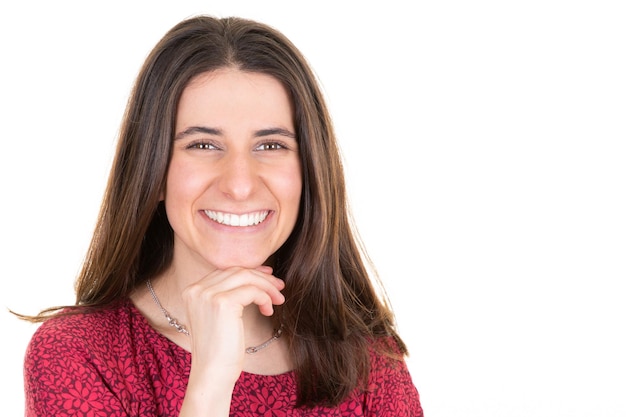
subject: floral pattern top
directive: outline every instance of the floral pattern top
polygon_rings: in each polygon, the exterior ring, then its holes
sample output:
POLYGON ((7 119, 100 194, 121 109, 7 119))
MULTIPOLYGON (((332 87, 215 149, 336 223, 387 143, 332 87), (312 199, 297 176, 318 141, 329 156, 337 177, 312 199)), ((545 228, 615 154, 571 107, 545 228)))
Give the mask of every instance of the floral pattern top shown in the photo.
MULTIPOLYGON (((54 318, 43 323, 35 332, 28 346, 24 364, 25 378, 26 416, 84 417, 177 416, 183 401, 191 365, 191 354, 154 330, 129 299, 107 309, 96 312, 54 318)), ((356 391, 340 405, 335 407, 296 408, 296 381, 293 372, 269 376, 242 372, 233 392, 230 417, 277 416, 350 416, 423 417, 418 394, 405 363, 371 352, 372 365, 368 389, 364 392, 356 391)))

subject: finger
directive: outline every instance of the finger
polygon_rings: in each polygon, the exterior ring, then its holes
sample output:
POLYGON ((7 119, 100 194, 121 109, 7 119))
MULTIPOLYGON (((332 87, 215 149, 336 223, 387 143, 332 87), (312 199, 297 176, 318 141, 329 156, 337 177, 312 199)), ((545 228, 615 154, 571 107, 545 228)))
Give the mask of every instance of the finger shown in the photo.
POLYGON ((253 269, 235 267, 224 271, 225 273, 221 280, 223 286, 217 285, 215 289, 227 290, 227 288, 237 286, 249 284, 257 285, 270 291, 269 287, 265 284, 268 283, 272 285, 269 285, 279 291, 285 288, 285 282, 271 274, 257 268, 253 269))
MULTIPOLYGON (((212 298, 223 293, 229 293, 239 288, 248 287, 255 287, 269 296, 271 302, 278 305, 284 303, 285 299, 281 292, 285 285, 283 281, 271 275, 255 270, 240 268, 220 272, 219 278, 213 277, 201 280, 191 285, 184 290, 183 295, 195 299, 204 299, 208 301, 212 298)), ((249 300, 244 306, 250 304, 249 300)))
POLYGON ((285 301, 285 297, 280 291, 284 286, 284 282, 278 278, 272 277, 272 279, 269 283, 273 285, 268 285, 266 280, 262 280, 258 281, 254 280, 247 284, 242 285, 245 286, 253 286, 266 293, 270 297, 271 304, 276 305, 282 305, 285 301))
POLYGON ((273 270, 273 267, 266 265, 262 265, 256 268, 255 269, 261 272, 268 274, 272 274, 273 270))
POLYGON ((245 307, 252 304, 256 304, 263 315, 270 316, 274 313, 273 305, 280 305, 285 301, 284 297, 279 291, 269 292, 264 290, 254 285, 245 285, 233 289, 229 291, 216 294, 213 299, 220 311, 226 311, 235 308, 240 315, 245 307))
POLYGON ((260 266, 262 267, 255 268, 255 271, 261 273, 263 277, 270 281, 274 286, 280 290, 284 289, 285 285, 284 281, 276 276, 272 275, 273 270, 271 267, 265 266, 260 266))

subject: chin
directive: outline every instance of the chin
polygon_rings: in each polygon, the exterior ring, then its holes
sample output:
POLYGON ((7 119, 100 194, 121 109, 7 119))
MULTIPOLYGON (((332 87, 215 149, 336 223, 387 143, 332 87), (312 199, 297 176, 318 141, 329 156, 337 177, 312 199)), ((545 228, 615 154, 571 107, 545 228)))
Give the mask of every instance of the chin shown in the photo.
POLYGON ((223 258, 219 259, 207 259, 209 263, 213 265, 219 269, 227 269, 231 267, 256 268, 262 265, 270 265, 270 263, 266 262, 270 259, 268 257, 250 256, 238 256, 236 257, 230 257, 226 259, 223 258))

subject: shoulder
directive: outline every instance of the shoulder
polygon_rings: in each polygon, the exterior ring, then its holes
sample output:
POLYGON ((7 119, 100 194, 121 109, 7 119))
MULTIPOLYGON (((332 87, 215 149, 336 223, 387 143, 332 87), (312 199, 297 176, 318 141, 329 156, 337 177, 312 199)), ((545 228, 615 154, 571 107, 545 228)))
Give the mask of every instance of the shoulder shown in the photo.
POLYGON ((406 364, 404 350, 396 340, 390 337, 382 337, 372 342, 370 349, 371 364, 366 393, 368 410, 375 412, 373 415, 418 417, 423 415, 418 391, 414 383, 406 364))
POLYGON ((138 379, 137 367, 133 359, 136 354, 132 340, 134 326, 141 328, 140 316, 134 312, 130 302, 121 302, 113 305, 90 310, 65 311, 41 324, 32 337, 27 348, 24 363, 24 378, 27 415, 86 416, 95 409, 99 409, 102 415, 125 415, 121 410, 130 409, 135 392, 145 392, 138 379), (138 382, 129 389, 128 379, 138 382))
POLYGON ((60 314, 45 321, 34 333, 29 343, 26 354, 26 361, 33 364, 39 360, 61 354, 66 355, 70 354, 74 355, 82 353, 91 355, 95 352, 104 352, 110 350, 112 346, 116 346, 119 338, 124 334, 120 331, 121 327, 127 325, 132 318, 129 302, 119 302, 114 305, 98 308, 97 310, 68 312, 67 310, 60 314))
POLYGON ((404 363, 406 352, 404 346, 392 336, 382 336, 374 339, 370 339, 368 347, 370 355, 370 361, 372 370, 383 369, 390 367, 394 368, 401 367, 404 363))

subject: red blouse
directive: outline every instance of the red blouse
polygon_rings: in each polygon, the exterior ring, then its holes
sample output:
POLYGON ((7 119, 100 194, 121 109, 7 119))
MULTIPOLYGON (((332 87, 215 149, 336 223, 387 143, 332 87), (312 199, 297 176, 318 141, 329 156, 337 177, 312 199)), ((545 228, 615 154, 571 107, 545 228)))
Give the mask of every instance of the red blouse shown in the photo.
MULTIPOLYGON (((183 401, 191 365, 191 354, 154 330, 128 299, 115 307, 94 313, 55 318, 47 321, 37 329, 27 348, 24 367, 25 379, 26 416, 122 417, 133 416, 149 417, 164 416, 177 416, 183 401)), ((312 409, 295 408, 296 394, 296 382, 293 372, 269 376, 243 372, 235 386, 231 403, 230 417, 275 416, 350 416, 423 417, 418 394, 405 363, 372 353, 372 368, 367 392, 355 392, 336 408, 316 407, 312 409)))

